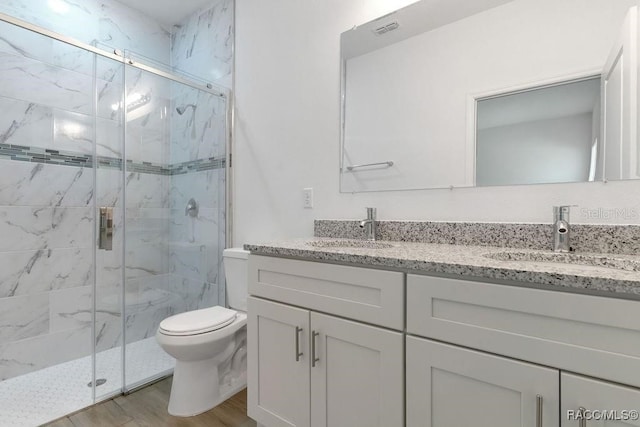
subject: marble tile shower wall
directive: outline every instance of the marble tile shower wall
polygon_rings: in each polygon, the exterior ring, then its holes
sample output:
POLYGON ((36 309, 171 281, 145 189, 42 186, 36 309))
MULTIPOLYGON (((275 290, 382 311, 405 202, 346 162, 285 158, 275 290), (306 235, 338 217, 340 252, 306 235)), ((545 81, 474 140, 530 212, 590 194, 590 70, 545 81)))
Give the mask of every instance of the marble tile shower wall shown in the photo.
MULTIPOLYGON (((178 294, 183 295, 186 309, 196 309, 225 302, 224 281, 222 266, 222 250, 225 246, 225 171, 223 167, 190 174, 173 175, 171 180, 170 203, 170 266, 174 285, 183 288, 178 294), (199 214, 197 218, 185 216, 184 209, 190 197, 199 202, 199 214), (194 294, 190 289, 196 289, 198 293, 194 294)), ((218 0, 208 7, 194 13, 174 28, 172 36, 171 63, 174 68, 199 77, 223 87, 231 88, 232 82, 233 47, 233 0, 218 0)), ((170 158, 172 164, 203 161, 211 158, 224 159, 226 151, 225 139, 226 104, 224 100, 184 86, 174 86, 172 94, 176 107, 185 107, 184 114, 172 117, 170 158)))
POLYGON ((3 0, 0 4, 0 11, 47 29, 89 44, 103 45, 124 50, 130 50, 165 64, 170 63, 170 32, 155 21, 137 10, 130 8, 115 0, 3 0))
POLYGON ((172 33, 171 64, 178 70, 183 71, 201 78, 205 80, 230 89, 232 87, 234 0, 216 0, 211 6, 193 14, 178 25, 174 26, 172 33))
MULTIPOLYGON (((225 301, 219 271, 225 236, 217 227, 224 224, 224 130, 226 106, 223 101, 128 68, 126 92, 129 97, 153 94, 152 101, 127 114, 127 159, 139 164, 128 164, 124 183, 118 161, 100 161, 95 188, 91 160, 95 140, 98 156, 123 159, 122 127, 116 110, 123 90, 123 64, 93 55, 4 23, 0 27, 0 143, 9 148, 0 158, 0 291, 0 380, 91 354, 93 295, 95 274, 96 344, 97 352, 122 345, 122 258, 125 249, 126 305, 125 322, 127 343, 154 335, 160 320, 172 314, 225 301), (114 251, 99 251, 93 267, 94 196, 98 205, 115 207, 114 251), (191 196, 200 202, 199 217, 184 217, 184 207, 191 196), (61 166, 55 156, 68 159, 71 154, 85 157, 85 165, 61 166), (98 106, 94 120, 92 81, 94 65, 97 73, 98 106), (177 114, 177 106, 199 105, 177 114), (26 148, 37 163, 30 163, 23 153, 26 148), (127 246, 123 250, 125 225, 127 246)), ((87 42, 96 42, 133 50, 162 62, 184 57, 190 67, 198 67, 213 56, 220 56, 222 65, 232 63, 218 48, 194 49, 215 32, 211 26, 226 20, 227 34, 232 23, 227 0, 186 20, 197 23, 191 53, 181 52, 190 46, 175 44, 168 50, 168 33, 158 25, 114 1, 61 1, 70 7, 65 14, 45 13, 47 1, 2 1, 1 11, 87 42)), ((220 77, 229 81, 230 69, 221 68, 220 77)))

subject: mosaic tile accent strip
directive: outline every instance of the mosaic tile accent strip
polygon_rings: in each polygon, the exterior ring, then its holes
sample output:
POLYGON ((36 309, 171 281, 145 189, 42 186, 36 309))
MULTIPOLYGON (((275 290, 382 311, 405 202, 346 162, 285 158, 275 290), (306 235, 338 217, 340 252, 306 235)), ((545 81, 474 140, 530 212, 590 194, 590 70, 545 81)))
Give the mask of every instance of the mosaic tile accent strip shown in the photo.
POLYGON ((135 162, 131 160, 126 160, 126 168, 127 172, 145 173, 149 174, 162 175, 171 175, 170 170, 167 166, 155 163, 149 162, 135 162))
POLYGON ((217 169, 221 169, 225 168, 226 164, 226 158, 217 158, 211 157, 207 159, 200 159, 193 161, 184 162, 175 164, 169 166, 170 171, 171 171, 170 175, 176 175, 209 170, 217 169))
MULTIPOLYGON (((68 166, 93 168, 94 163, 92 155, 79 153, 19 145, 0 143, 0 159, 68 166)), ((217 169, 222 169, 226 167, 226 158, 209 158, 167 165, 148 162, 138 162, 130 160, 126 160, 126 171, 131 172, 162 175, 178 175, 217 169)), ((120 158, 97 156, 97 167, 122 170, 123 160, 120 158)))
POLYGON ((33 147, 11 144, 0 143, 0 159, 52 164, 81 167, 93 167, 93 156, 85 154, 33 147))
MULTIPOLYGON (((391 241, 459 245, 507 247, 512 248, 542 250, 550 250, 552 243, 552 224, 510 223, 433 222, 425 221, 378 221, 378 239, 391 241)), ((634 255, 640 253, 640 226, 626 225, 573 224, 571 228, 571 245, 576 251, 585 252, 624 254, 634 255)), ((315 220, 314 225, 314 236, 321 237, 360 239, 365 239, 364 231, 359 227, 359 221, 347 220, 315 220)))

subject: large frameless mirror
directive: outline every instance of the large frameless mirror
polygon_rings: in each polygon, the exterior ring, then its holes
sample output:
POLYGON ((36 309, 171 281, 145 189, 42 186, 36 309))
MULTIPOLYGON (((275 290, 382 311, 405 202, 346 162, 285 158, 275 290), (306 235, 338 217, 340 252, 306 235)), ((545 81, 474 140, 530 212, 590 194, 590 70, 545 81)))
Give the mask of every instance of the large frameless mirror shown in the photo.
POLYGON ((341 34, 342 70, 341 191, 348 192, 594 181, 638 178, 637 163, 638 0, 481 0, 470 2, 463 0, 422 0, 341 34))

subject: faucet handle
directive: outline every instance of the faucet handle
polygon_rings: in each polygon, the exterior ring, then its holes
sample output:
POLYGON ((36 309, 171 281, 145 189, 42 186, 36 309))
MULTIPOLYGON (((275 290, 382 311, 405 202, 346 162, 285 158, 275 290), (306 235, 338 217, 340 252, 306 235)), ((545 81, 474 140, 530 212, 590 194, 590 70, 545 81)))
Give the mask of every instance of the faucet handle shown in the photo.
POLYGON ((366 208, 367 214, 367 219, 375 219, 376 217, 377 212, 376 208, 372 207, 368 207, 366 208))
POLYGON ((553 206, 553 212, 555 217, 567 215, 570 213, 570 208, 572 207, 576 207, 579 205, 573 204, 571 205, 565 205, 553 206))

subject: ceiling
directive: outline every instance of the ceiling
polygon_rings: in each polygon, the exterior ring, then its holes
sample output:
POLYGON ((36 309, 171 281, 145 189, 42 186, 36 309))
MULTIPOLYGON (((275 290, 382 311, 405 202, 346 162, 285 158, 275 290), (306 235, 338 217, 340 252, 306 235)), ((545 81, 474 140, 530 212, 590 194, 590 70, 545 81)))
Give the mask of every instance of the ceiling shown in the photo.
POLYGON ((197 10, 207 5, 215 3, 216 0, 116 0, 121 3, 138 10, 165 26, 170 27, 183 21, 188 16, 197 10))

